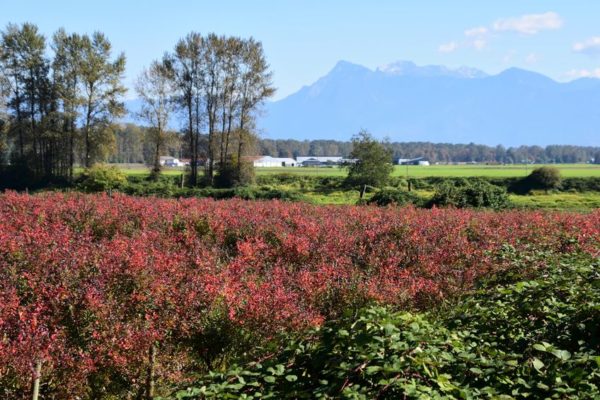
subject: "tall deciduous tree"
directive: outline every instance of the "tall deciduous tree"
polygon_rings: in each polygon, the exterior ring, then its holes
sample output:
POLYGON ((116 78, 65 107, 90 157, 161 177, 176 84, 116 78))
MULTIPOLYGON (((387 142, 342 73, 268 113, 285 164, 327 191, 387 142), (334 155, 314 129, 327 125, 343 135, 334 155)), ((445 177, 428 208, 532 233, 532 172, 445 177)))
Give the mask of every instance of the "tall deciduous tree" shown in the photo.
POLYGON ((81 58, 82 46, 82 39, 80 35, 76 34, 67 34, 64 29, 61 29, 54 34, 52 47, 55 54, 52 65, 55 91, 62 115, 60 129, 64 136, 67 144, 65 154, 64 155, 67 161, 68 169, 68 176, 72 181, 75 161, 76 145, 78 137, 77 122, 82 101, 80 85, 80 72, 79 67, 81 58))
POLYGON ((50 78, 50 63, 46 56, 46 47, 45 38, 34 24, 26 23, 20 26, 9 24, 2 34, 0 57, 0 64, 10 86, 8 106, 12 121, 10 136, 14 140, 17 150, 12 155, 12 161, 21 168, 21 175, 50 179, 61 174, 60 156, 62 145, 60 136, 56 131, 57 106, 54 86, 50 78))
POLYGON ((9 126, 9 118, 7 106, 8 101, 9 85, 8 78, 4 75, 4 71, 0 70, 0 171, 2 167, 6 162, 6 157, 8 149, 8 145, 6 136, 9 126))
POLYGON ((238 116, 239 120, 238 128, 237 149, 237 163, 238 176, 242 175, 242 158, 245 151, 249 150, 257 138, 253 133, 255 117, 261 106, 264 102, 275 93, 275 89, 272 84, 272 74, 269 69, 269 64, 267 63, 263 48, 261 43, 251 38, 243 43, 242 55, 241 72, 239 112, 238 116))
POLYGON ((100 32, 95 32, 91 37, 84 35, 81 39, 81 57, 79 61, 80 84, 83 88, 83 114, 84 123, 82 128, 83 134, 83 165, 89 167, 97 161, 106 157, 114 143, 114 136, 111 125, 115 117, 123 115, 125 111, 121 98, 127 91, 122 84, 122 78, 125 68, 125 57, 122 53, 113 60, 111 58, 111 45, 108 39, 100 32))
POLYGON ((214 182, 214 176, 218 173, 221 182, 228 184, 242 181, 242 156, 250 149, 256 138, 254 131, 254 119, 262 103, 274 93, 271 81, 271 74, 260 43, 252 39, 245 39, 208 34, 205 38, 196 33, 191 33, 178 42, 173 54, 164 59, 173 71, 172 75, 177 87, 180 108, 187 114, 188 120, 189 151, 192 165, 192 184, 197 181, 196 161, 201 151, 206 157, 204 181, 211 186, 214 182))
POLYGON ((143 71, 136 82, 136 91, 142 102, 141 110, 138 116, 149 125, 148 136, 148 141, 153 149, 153 155, 151 163, 152 167, 152 176, 156 178, 160 172, 161 168, 160 161, 160 156, 166 145, 168 137, 166 132, 168 127, 169 119, 174 110, 173 93, 173 80, 171 76, 172 70, 163 63, 155 61, 151 64, 149 68, 143 71))
POLYGON ((109 41, 99 32, 90 37, 66 33, 62 28, 52 37, 53 58, 49 60, 45 37, 34 24, 25 23, 21 25, 9 24, 0 34, 0 70, 8 86, 6 113, 2 112, 3 127, 9 126, 6 147, 10 153, 10 167, 12 180, 15 185, 24 186, 73 177, 77 149, 81 149, 83 154, 80 158, 86 167, 104 157, 114 141, 114 134, 110 131, 112 119, 125 111, 119 97, 126 91, 121 83, 125 60, 122 54, 112 61, 109 41), (83 146, 79 146, 80 132, 83 139, 83 146))
POLYGON ((200 138, 200 127, 204 119, 202 111, 202 98, 199 86, 201 72, 201 56, 204 45, 204 38, 196 32, 192 32, 176 44, 174 52, 165 56, 163 62, 170 71, 176 90, 176 98, 179 106, 186 118, 186 132, 191 169, 190 183, 194 186, 198 181, 199 148, 200 138))
POLYGON ((28 145, 33 137, 39 109, 36 105, 36 100, 39 96, 38 90, 41 85, 37 80, 44 67, 45 61, 44 57, 45 41, 43 36, 39 34, 36 26, 27 23, 20 26, 10 23, 2 34, 0 57, 1 66, 10 83, 11 95, 9 102, 9 107, 14 116, 14 126, 17 138, 18 156, 21 162, 25 161, 26 152, 31 150, 28 145))

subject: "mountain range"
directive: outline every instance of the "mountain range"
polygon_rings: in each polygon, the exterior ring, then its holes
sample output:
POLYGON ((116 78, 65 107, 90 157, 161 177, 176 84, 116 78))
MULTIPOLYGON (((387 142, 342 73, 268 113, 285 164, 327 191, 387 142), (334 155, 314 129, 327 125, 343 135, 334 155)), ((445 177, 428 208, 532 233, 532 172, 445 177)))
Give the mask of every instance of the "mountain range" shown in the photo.
POLYGON ((502 144, 507 146, 563 144, 600 145, 600 79, 584 78, 565 83, 559 82, 538 73, 516 68, 510 68, 496 75, 489 75, 482 71, 465 67, 453 69, 442 66, 419 66, 407 61, 396 62, 374 70, 341 60, 329 73, 312 84, 280 100, 267 103, 265 112, 257 122, 264 138, 279 139, 327 139, 346 140, 361 129, 366 129, 378 137, 387 137, 393 141, 420 141, 458 143, 502 144))

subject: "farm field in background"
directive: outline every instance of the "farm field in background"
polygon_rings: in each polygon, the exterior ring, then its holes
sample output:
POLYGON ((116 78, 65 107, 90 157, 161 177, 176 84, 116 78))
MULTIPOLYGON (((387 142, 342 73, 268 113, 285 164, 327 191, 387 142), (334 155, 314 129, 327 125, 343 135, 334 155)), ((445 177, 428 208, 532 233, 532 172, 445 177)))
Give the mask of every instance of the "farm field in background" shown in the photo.
MULTIPOLYGON (((516 208, 537 209, 543 209, 586 212, 600 207, 600 193, 594 192, 569 192, 547 193, 540 191, 529 195, 510 195, 511 201, 516 208)), ((524 165, 460 165, 408 166, 408 176, 414 178, 441 177, 488 177, 492 178, 515 177, 522 177, 541 165, 528 165, 526 171, 524 165)), ((290 191, 300 191, 302 200, 315 204, 330 204, 347 205, 356 204, 359 199, 358 191, 335 188, 328 190, 317 190, 297 184, 292 181, 286 184, 277 184, 273 185, 277 190, 290 191)), ((344 168, 275 167, 273 168, 255 168, 256 175, 264 177, 283 174, 301 177, 344 177, 348 173, 344 168)), ((556 166, 561 171, 561 175, 565 178, 585 177, 600 177, 600 165, 588 164, 561 164, 556 166)), ((130 177, 145 177, 149 175, 148 168, 140 164, 113 164, 130 177)), ((170 177, 179 176, 185 172, 185 168, 166 168, 161 172, 165 176, 170 177)), ((395 166, 392 176, 399 177, 406 176, 407 166, 395 166)), ((413 191, 418 195, 426 199, 433 195, 433 189, 413 191)), ((373 193, 366 193, 366 199, 370 197, 373 193)))
MULTIPOLYGON (((538 168, 545 165, 539 164, 526 166, 522 165, 442 165, 420 166, 408 166, 408 176, 413 178, 418 177, 520 177, 527 176, 534 168, 538 168)), ((290 168, 256 168, 257 175, 261 175, 285 173, 302 175, 317 176, 344 176, 348 173, 345 169, 336 167, 330 168, 314 168, 308 167, 290 168)), ((560 171, 563 177, 600 177, 600 165, 588 164, 553 164, 552 166, 557 167, 560 171)), ((407 175, 407 166, 400 166, 396 165, 391 176, 404 177, 407 175)))
MULTIPOLYGON (((418 177, 522 177, 527 175, 535 168, 545 166, 541 164, 531 165, 516 164, 518 165, 442 165, 420 166, 408 166, 408 176, 413 178, 418 177)), ((282 173, 303 176, 344 176, 348 173, 345 169, 337 167, 328 168, 306 167, 261 167, 255 169, 257 175, 281 174, 282 173)), ((600 177, 600 165, 590 164, 552 164, 560 170, 563 177, 600 177)), ((147 168, 140 164, 116 164, 125 174, 143 176, 149 173, 147 168)), ((407 176, 407 167, 396 165, 391 176, 403 177, 407 176)), ((179 175, 185 170, 182 168, 164 168, 163 175, 179 175)))

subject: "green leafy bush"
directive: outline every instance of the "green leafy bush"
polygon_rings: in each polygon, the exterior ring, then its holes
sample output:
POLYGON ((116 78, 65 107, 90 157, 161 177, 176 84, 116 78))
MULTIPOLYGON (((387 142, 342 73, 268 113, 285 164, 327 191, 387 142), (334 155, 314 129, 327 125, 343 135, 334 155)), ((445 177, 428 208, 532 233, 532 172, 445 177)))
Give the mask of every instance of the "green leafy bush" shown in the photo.
POLYGON ((574 177, 572 178, 566 178, 561 181, 560 190, 563 191, 588 192, 600 192, 600 177, 587 177, 583 178, 579 177, 574 177))
POLYGON ((268 185, 263 187, 240 187, 235 189, 234 193, 234 197, 238 197, 247 200, 268 200, 272 199, 289 200, 299 200, 301 196, 297 193, 292 191, 288 191, 270 187, 268 185))
POLYGON ((428 313, 394 312, 384 307, 369 307, 356 316, 332 322, 310 332, 300 339, 290 339, 282 351, 265 357, 262 361, 233 367, 224 372, 212 372, 193 387, 175 394, 180 399, 232 398, 323 399, 343 398, 354 399, 386 399, 409 398, 419 399, 490 398, 496 399, 543 398, 597 399, 600 395, 600 287, 599 262, 586 256, 573 256, 538 271, 535 277, 514 281, 519 275, 511 271, 449 308, 428 313))
POLYGON ((118 167, 99 164, 85 170, 81 175, 79 179, 78 185, 82 190, 90 192, 103 191, 120 188, 127 183, 127 179, 124 173, 119 169, 118 167))
POLYGON ((508 207, 510 203, 508 195, 505 189, 491 184, 482 180, 466 179, 461 181, 457 181, 453 184, 447 183, 438 186, 432 198, 429 202, 429 206, 451 206, 459 208, 463 208, 467 207, 500 209, 508 207))
POLYGON ((411 204, 419 206, 423 204, 423 199, 417 195, 411 192, 396 189, 392 188, 385 188, 377 192, 369 199, 367 203, 376 205, 380 206, 384 206, 392 204, 401 206, 404 205, 411 204))
POLYGON ((307 190, 316 190, 327 189, 334 190, 342 188, 344 183, 345 177, 341 176, 312 176, 299 173, 281 173, 277 174, 272 174, 258 175, 255 182, 259 185, 266 185, 277 186, 281 185, 288 186, 292 185, 307 190))
POLYGON ((235 157, 232 156, 229 161, 225 163, 222 167, 219 167, 214 182, 216 187, 227 188, 238 186, 245 186, 254 183, 255 179, 255 173, 253 163, 249 161, 239 160, 235 157))
POLYGON ((531 189, 539 189, 548 190, 555 189, 559 187, 561 182, 561 177, 559 169, 555 167, 544 166, 533 170, 530 175, 526 178, 528 182, 531 189))

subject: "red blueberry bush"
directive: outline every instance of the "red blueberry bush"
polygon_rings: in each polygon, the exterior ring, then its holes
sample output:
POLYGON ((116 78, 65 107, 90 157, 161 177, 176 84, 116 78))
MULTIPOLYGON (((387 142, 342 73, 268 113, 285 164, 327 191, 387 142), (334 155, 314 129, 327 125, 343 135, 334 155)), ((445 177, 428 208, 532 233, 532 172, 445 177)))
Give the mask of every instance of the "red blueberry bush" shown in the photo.
POLYGON ((142 393, 150 375, 164 387, 181 383, 195 371, 218 366, 230 350, 285 332, 300 330, 374 301, 404 307, 424 307, 471 288, 478 278, 506 267, 501 256, 507 250, 519 252, 542 251, 561 253, 581 251, 600 256, 600 212, 580 214, 521 211, 491 212, 474 210, 316 206, 300 203, 197 200, 165 200, 120 196, 46 194, 35 196, 7 193, 0 196, 0 398, 20 398, 28 395, 35 364, 41 361, 43 398, 99 398, 110 394, 130 398, 142 393))

